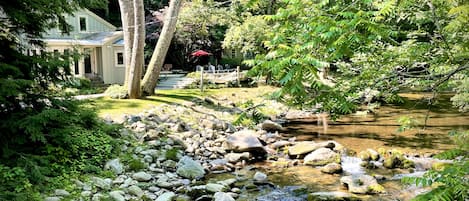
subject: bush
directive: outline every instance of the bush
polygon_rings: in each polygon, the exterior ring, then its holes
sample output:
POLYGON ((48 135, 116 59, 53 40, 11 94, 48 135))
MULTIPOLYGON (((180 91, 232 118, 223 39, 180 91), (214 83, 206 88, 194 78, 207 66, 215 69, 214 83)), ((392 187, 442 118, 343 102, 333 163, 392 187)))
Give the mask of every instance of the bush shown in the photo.
POLYGON ((232 58, 224 57, 220 60, 220 64, 224 66, 226 64, 227 64, 231 67, 229 68, 236 68, 237 66, 244 67, 243 63, 242 65, 243 59, 241 58, 232 58))
POLYGON ((64 87, 80 89, 87 89, 91 88, 91 81, 89 79, 80 77, 73 77, 66 82, 65 81, 64 87))
POLYGON ((463 132, 452 132, 451 135, 458 146, 456 149, 449 150, 437 155, 436 158, 449 159, 454 159, 453 163, 444 166, 440 169, 429 170, 422 178, 409 177, 403 178, 403 182, 425 186, 430 186, 434 187, 432 190, 424 194, 418 196, 413 200, 445 200, 449 201, 456 200, 469 200, 469 195, 468 191, 469 187, 469 181, 468 177, 469 163, 468 159, 469 153, 469 131, 463 132))
POLYGON ((111 85, 104 93, 111 98, 116 99, 124 99, 128 97, 128 92, 126 88, 122 86, 118 85, 111 85))
POLYGON ((111 136, 116 134, 118 127, 107 125, 99 119, 93 110, 80 106, 80 102, 52 100, 49 106, 39 111, 27 110, 14 113, 7 119, 0 120, 0 128, 3 138, 0 142, 2 149, 0 161, 0 175, 2 183, 0 190, 0 200, 41 200, 34 197, 38 192, 53 188, 49 182, 55 177, 77 173, 100 173, 102 165, 119 151, 116 140, 111 136))

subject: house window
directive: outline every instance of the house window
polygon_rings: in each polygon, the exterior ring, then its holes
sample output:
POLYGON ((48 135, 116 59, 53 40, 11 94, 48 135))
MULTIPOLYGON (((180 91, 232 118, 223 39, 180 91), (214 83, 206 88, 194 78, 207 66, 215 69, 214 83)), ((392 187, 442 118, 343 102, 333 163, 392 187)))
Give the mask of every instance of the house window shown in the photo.
POLYGON ((75 75, 79 75, 80 74, 79 69, 79 61, 76 57, 74 60, 74 69, 75 75))
POLYGON ((79 17, 79 30, 82 32, 86 32, 87 30, 87 18, 85 17, 79 17))
POLYGON ((236 51, 237 50, 233 49, 231 51, 231 56, 232 58, 236 58, 236 51))
POLYGON ((123 67, 124 65, 124 56, 123 52, 116 52, 116 66, 123 67))

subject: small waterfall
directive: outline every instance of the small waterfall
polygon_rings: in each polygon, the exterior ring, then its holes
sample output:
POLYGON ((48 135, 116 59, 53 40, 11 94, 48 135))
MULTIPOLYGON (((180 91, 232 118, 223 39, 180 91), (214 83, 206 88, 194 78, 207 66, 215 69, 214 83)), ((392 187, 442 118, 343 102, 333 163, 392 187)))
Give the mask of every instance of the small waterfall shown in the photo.
POLYGON ((363 161, 359 158, 358 157, 346 156, 345 155, 341 157, 342 162, 341 163, 343 171, 348 174, 353 175, 361 174, 365 174, 365 171, 361 164, 363 161))

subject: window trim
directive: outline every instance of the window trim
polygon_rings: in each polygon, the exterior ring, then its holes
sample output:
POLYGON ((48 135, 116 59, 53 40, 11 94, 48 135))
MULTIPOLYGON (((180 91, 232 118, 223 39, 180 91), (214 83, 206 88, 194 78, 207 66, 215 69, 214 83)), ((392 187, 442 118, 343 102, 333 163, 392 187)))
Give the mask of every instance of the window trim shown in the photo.
POLYGON ((115 51, 114 57, 115 55, 115 66, 121 68, 119 67, 124 67, 125 65, 125 61, 124 52, 120 50, 116 51, 115 51), (122 62, 124 63, 120 64, 119 63, 119 56, 118 58, 119 53, 122 54, 122 62))
POLYGON ((78 18, 78 31, 81 32, 88 32, 89 30, 89 23, 88 23, 89 21, 87 16, 83 15, 79 15, 78 18), (85 19, 85 30, 80 29, 82 28, 81 25, 81 20, 82 18, 85 19))

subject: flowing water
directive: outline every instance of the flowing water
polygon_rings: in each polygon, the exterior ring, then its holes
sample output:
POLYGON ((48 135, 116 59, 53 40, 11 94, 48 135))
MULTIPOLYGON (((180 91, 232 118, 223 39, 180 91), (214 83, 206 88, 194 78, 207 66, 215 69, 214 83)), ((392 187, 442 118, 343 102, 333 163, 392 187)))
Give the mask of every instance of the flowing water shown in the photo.
MULTIPOLYGON (((361 159, 350 156, 342 156, 342 163, 343 173, 333 175, 321 173, 319 168, 308 166, 296 166, 285 168, 278 168, 267 162, 254 164, 255 168, 268 174, 269 181, 274 185, 268 185, 255 189, 248 190, 241 194, 239 200, 277 201, 287 201, 306 200, 305 194, 297 189, 302 189, 307 192, 323 192, 338 191, 347 192, 347 190, 340 186, 340 178, 345 175, 367 174, 372 175, 382 175, 388 179, 378 182, 385 187, 387 193, 378 195, 359 195, 362 200, 409 200, 417 194, 429 189, 413 186, 405 186, 400 183, 400 179, 405 176, 420 176, 424 173, 423 169, 428 168, 428 161, 433 159, 422 157, 455 147, 448 136, 448 132, 455 130, 469 130, 469 114, 465 113, 461 114, 456 110, 452 109, 447 96, 441 96, 430 110, 426 104, 422 104, 417 100, 426 100, 429 95, 413 94, 401 94, 407 99, 406 104, 399 106, 382 106, 373 113, 363 113, 344 116, 336 121, 328 121, 327 126, 313 122, 304 122, 287 125, 287 131, 281 134, 287 139, 295 137, 297 141, 311 140, 316 142, 330 140, 336 141, 343 145, 354 154, 369 148, 376 150, 380 148, 391 149, 398 149, 405 153, 411 153, 411 155, 419 155, 420 158, 412 158, 416 161, 416 167, 413 171, 396 169, 380 169, 368 170, 360 167, 361 159), (397 119, 403 116, 412 117, 416 123, 417 128, 397 133, 399 126, 397 119)), ((255 170, 247 170, 252 175, 255 170)))

